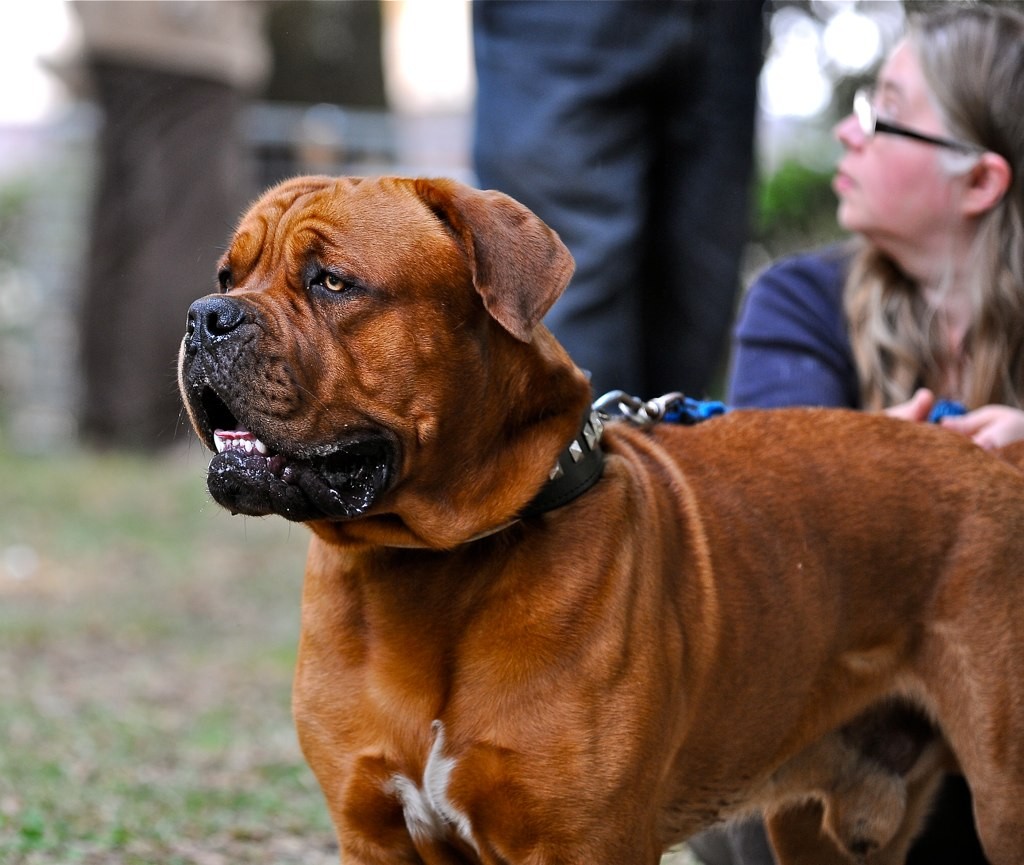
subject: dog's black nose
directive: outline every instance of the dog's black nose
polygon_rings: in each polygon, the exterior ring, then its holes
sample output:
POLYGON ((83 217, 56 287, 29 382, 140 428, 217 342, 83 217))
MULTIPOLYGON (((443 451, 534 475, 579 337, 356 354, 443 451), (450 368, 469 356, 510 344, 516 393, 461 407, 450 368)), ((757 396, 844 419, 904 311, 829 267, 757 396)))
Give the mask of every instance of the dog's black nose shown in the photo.
POLYGON ((229 335, 245 321, 245 311, 241 304, 231 298, 223 296, 207 296, 193 302, 188 311, 185 345, 189 350, 195 350, 201 345, 208 345, 220 338, 229 335))

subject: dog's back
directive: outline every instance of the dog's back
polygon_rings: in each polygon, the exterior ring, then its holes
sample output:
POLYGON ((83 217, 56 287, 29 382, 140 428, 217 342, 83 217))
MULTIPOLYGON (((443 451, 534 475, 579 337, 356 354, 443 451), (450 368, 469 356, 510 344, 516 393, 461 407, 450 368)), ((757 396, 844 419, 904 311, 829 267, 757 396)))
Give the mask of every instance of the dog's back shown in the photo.
POLYGON ((729 750, 739 761, 724 764, 723 778, 785 762, 795 744, 814 741, 861 710, 892 697, 908 698, 937 723, 969 780, 982 813, 997 815, 979 822, 992 861, 1017 862, 1024 846, 1024 757, 1014 732, 1024 726, 1024 581, 1024 476, 1024 443, 990 455, 956 433, 865 414, 807 409, 737 413, 688 429, 659 428, 655 437, 676 458, 695 516, 688 530, 702 538, 709 561, 685 563, 698 572, 712 573, 717 603, 687 632, 716 657, 714 679, 700 695, 703 732, 691 738, 685 753, 701 753, 729 730, 729 750), (745 705, 763 707, 746 718, 735 717, 737 693, 745 705))

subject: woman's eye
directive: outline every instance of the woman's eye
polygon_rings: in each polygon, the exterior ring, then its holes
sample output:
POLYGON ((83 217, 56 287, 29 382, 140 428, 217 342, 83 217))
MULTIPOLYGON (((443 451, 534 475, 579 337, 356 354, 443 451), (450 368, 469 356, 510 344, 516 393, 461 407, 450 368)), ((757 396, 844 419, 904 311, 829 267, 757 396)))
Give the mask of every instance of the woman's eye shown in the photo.
POLYGON ((900 107, 898 103, 890 99, 888 100, 882 100, 876 107, 876 111, 877 115, 885 119, 892 120, 898 120, 900 113, 900 107))

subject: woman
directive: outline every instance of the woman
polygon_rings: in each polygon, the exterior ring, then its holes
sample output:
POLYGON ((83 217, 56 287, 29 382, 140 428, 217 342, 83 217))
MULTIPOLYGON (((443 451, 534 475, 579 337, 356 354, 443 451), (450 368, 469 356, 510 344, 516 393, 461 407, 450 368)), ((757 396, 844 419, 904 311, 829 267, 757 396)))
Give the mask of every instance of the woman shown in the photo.
MULTIPOLYGON (((1024 15, 1008 6, 955 6, 912 19, 907 34, 883 65, 875 88, 857 93, 853 112, 835 128, 844 150, 834 181, 840 225, 857 236, 851 245, 795 257, 771 267, 750 289, 736 334, 729 400, 735 406, 825 405, 880 410, 911 421, 925 421, 938 398, 963 402, 968 412, 940 423, 990 449, 1024 437, 1024 15)), ((951 780, 940 797, 938 810, 907 860, 912 863, 985 862, 973 833, 965 786, 951 780)))

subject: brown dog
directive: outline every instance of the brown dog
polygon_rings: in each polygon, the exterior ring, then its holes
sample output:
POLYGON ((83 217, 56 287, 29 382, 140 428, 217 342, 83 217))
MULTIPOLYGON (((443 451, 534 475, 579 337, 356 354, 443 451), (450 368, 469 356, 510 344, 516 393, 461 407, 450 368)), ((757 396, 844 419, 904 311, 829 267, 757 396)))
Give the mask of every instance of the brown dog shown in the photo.
POLYGON ((954 760, 971 783, 980 835, 993 865, 1024 862, 1024 478, 1018 470, 944 430, 855 413, 808 410, 733 413, 696 426, 607 424, 601 444, 586 379, 539 321, 570 278, 571 258, 556 236, 526 209, 505 196, 444 180, 299 178, 272 189, 244 217, 220 266, 221 292, 193 304, 180 358, 180 384, 192 422, 205 444, 220 451, 210 464, 209 487, 216 500, 237 513, 282 515, 312 527, 294 705, 301 744, 327 798, 346 865, 479 862, 523 865, 656 863, 665 847, 732 815, 767 808, 773 841, 785 863, 901 862, 941 770, 954 760))

